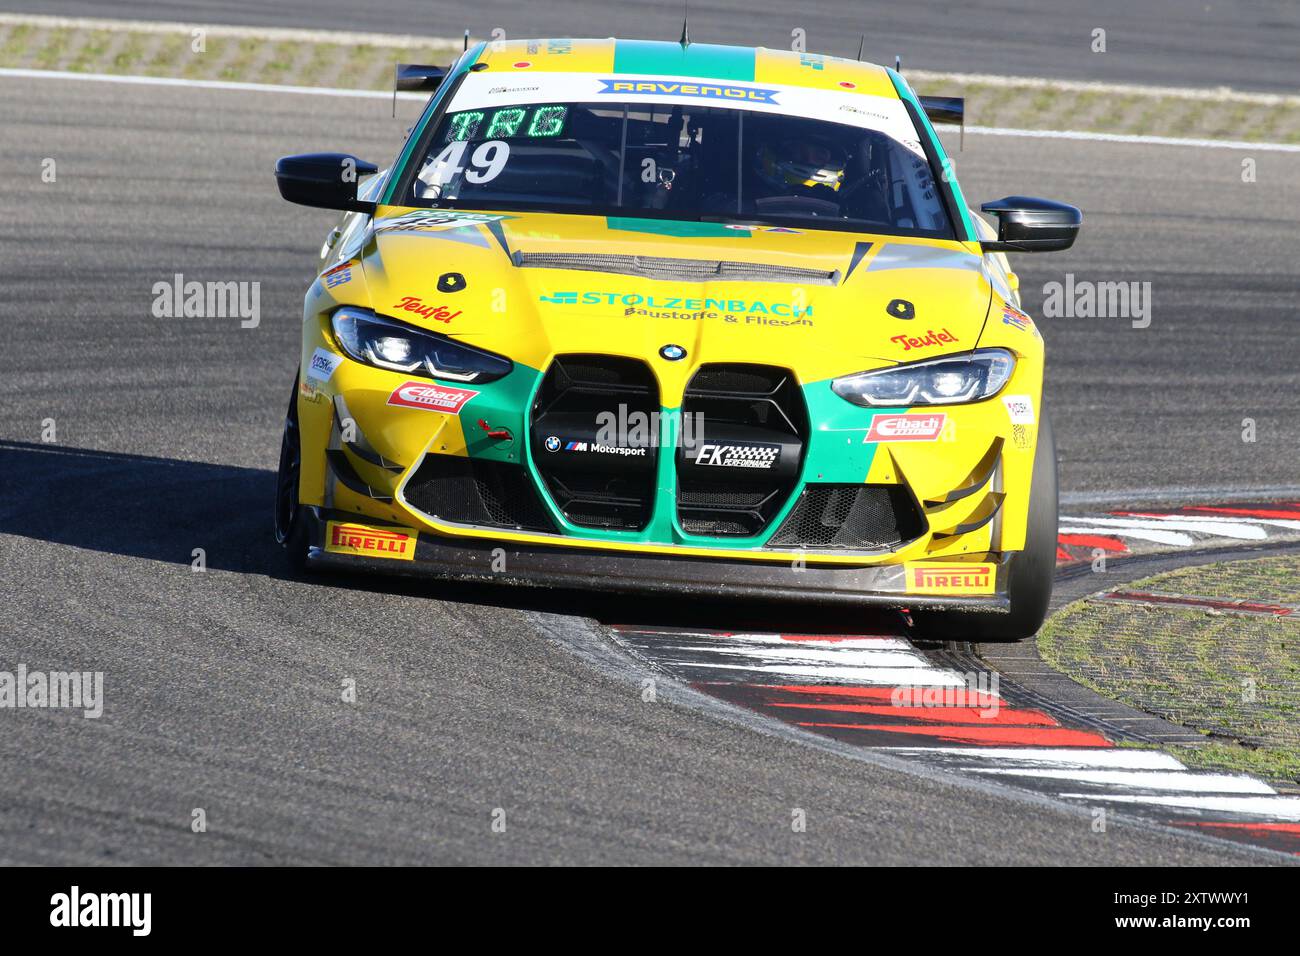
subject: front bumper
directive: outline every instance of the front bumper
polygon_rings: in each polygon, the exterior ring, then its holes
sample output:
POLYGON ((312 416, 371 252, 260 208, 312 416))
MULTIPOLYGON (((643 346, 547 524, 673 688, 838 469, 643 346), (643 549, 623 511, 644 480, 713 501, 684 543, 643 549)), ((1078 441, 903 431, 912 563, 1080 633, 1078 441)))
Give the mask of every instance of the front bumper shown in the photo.
POLYGON ((360 526, 356 514, 312 506, 304 509, 309 568, 363 571, 473 583, 488 583, 640 594, 672 593, 681 596, 812 602, 826 605, 953 609, 963 608, 991 612, 1008 611, 1007 580, 1011 555, 991 556, 986 560, 993 574, 992 593, 976 595, 918 594, 908 592, 908 574, 917 565, 817 566, 811 558, 804 567, 746 561, 519 545, 518 541, 442 537, 406 527, 378 524, 368 519, 360 526), (343 524, 373 530, 376 540, 358 538, 355 546, 338 547, 330 532, 343 524), (405 538, 396 555, 383 556, 386 533, 405 538))

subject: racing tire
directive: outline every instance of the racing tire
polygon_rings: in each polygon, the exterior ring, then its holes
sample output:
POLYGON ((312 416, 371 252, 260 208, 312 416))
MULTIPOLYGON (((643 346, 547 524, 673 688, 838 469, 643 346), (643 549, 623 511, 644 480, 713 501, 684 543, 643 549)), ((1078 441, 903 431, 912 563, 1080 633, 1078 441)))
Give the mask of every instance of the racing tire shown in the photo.
POLYGON ((1008 588, 1010 613, 998 614, 961 610, 951 611, 915 612, 913 632, 916 636, 939 640, 995 643, 1020 641, 1035 635, 1046 618, 1054 582, 1057 542, 1058 513, 1057 461, 1053 431, 1048 417, 1043 413, 1040 423, 1032 477, 1025 549, 1014 554, 1010 561, 1008 588))
POLYGON ((308 546, 305 508, 299 503, 299 482, 301 471, 301 446, 297 400, 298 382, 296 378, 284 424, 277 480, 275 510, 275 534, 277 542, 284 548, 292 573, 299 575, 305 572, 308 546))

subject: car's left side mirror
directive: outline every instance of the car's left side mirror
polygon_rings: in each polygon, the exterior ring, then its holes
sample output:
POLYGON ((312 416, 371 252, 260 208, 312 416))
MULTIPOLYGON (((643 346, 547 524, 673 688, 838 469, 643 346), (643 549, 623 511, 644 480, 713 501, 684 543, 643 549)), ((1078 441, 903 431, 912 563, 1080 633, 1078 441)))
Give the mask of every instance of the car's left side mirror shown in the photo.
POLYGON ((318 153, 284 157, 277 161, 275 172, 277 184, 282 197, 291 202, 313 207, 360 212, 373 212, 376 203, 357 199, 360 178, 378 173, 378 166, 348 154, 334 153, 318 153))
POLYGON ((1030 197, 1014 196, 983 204, 980 210, 995 216, 998 221, 998 239, 980 242, 984 252, 1040 252, 1065 250, 1072 246, 1082 224, 1082 213, 1077 207, 1052 200, 1030 197))

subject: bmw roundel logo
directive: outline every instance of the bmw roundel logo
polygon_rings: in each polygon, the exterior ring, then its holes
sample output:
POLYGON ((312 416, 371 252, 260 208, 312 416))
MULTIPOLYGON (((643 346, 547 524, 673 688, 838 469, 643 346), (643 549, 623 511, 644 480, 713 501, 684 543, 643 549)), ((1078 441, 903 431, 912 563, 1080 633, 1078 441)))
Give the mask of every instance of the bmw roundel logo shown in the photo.
POLYGON ((561 446, 561 442, 559 438, 555 436, 548 436, 545 441, 545 448, 550 452, 555 452, 559 450, 561 446))
POLYGON ((684 347, 674 344, 669 344, 662 347, 659 352, 662 358, 669 361, 676 361, 685 357, 687 353, 684 347))

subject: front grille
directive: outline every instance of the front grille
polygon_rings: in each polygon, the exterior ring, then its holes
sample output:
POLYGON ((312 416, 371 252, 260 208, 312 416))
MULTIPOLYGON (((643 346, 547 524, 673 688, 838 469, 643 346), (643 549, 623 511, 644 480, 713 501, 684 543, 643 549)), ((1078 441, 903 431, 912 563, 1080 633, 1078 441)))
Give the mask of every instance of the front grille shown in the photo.
POLYGON ((746 489, 727 482, 717 484, 698 482, 691 485, 679 492, 679 521, 684 531, 692 534, 750 536, 762 529, 771 513, 779 509, 781 503, 774 501, 780 489, 768 488, 746 489))
POLYGON ((920 536, 924 529, 924 519, 912 496, 901 485, 879 485, 813 483, 806 485, 794 508, 766 546, 773 548, 878 550, 892 548, 920 536))
POLYGON ((627 530, 636 530, 644 527, 648 519, 649 499, 636 482, 617 476, 568 474, 564 475, 550 474, 545 476, 548 488, 557 505, 568 520, 579 526, 627 530))
POLYGON ((513 464, 455 456, 431 454, 426 456, 405 487, 404 496, 410 506, 430 516, 462 524, 552 532, 555 525, 523 468, 513 464))
POLYGON ((620 274, 655 280, 687 282, 732 281, 774 282, 809 285, 835 285, 838 279, 837 272, 763 263, 608 254, 554 253, 520 253, 514 256, 517 267, 545 268, 620 274))
POLYGON ((686 533, 725 536, 755 536, 764 530, 782 507, 795 486, 808 433, 808 419, 802 393, 791 372, 777 367, 741 364, 710 364, 701 366, 688 385, 683 402, 683 443, 678 455, 678 522, 686 533))
POLYGON ((556 506, 574 525, 615 530, 641 530, 648 525, 653 508, 658 442, 658 386, 648 366, 639 360, 607 355, 566 355, 557 357, 545 375, 533 407, 530 424, 530 449, 536 469, 556 506))

